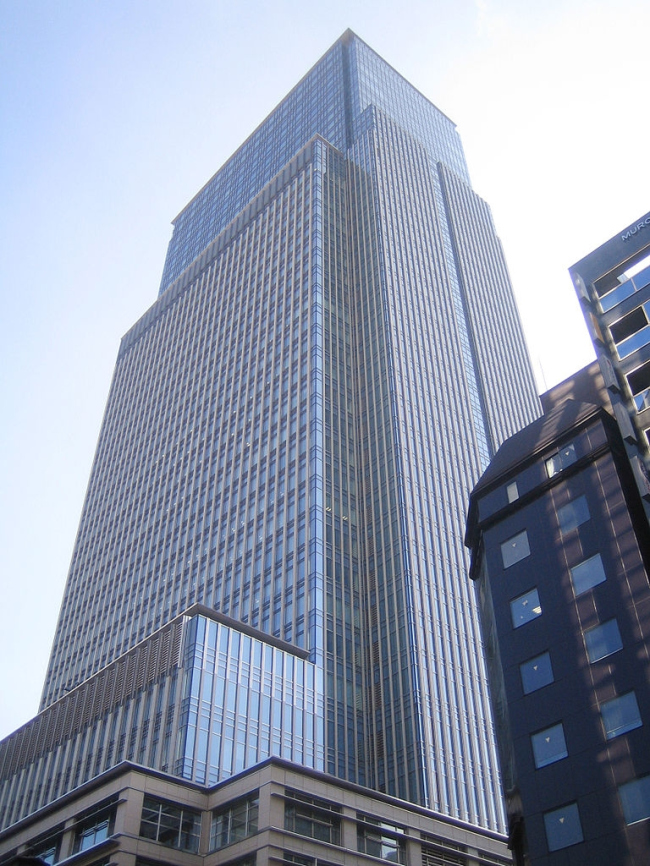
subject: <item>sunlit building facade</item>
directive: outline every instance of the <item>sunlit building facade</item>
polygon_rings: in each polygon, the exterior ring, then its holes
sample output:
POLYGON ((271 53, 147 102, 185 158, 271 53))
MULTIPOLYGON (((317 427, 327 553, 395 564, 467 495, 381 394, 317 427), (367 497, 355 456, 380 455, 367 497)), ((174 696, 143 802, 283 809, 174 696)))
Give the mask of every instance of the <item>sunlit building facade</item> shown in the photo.
POLYGON ((646 468, 650 468, 650 215, 649 212, 571 266, 570 271, 618 423, 623 433, 631 458, 638 463, 637 450, 645 462, 646 468))
MULTIPOLYGON (((534 383, 504 259, 488 207, 472 190, 455 124, 348 30, 175 219, 159 299, 122 339, 43 692, 41 716, 78 699, 79 725, 89 732, 75 747, 76 785, 126 759, 205 785, 217 784, 274 755, 477 826, 497 831, 505 828, 484 666, 462 535, 469 492, 500 442, 539 414, 534 383), (89 684, 146 647, 180 618, 179 662, 166 690, 147 697, 152 682, 134 673, 110 720, 93 709, 89 684), (173 716, 166 761, 151 752, 151 730, 173 716)), ((44 768, 50 800, 70 789, 72 749, 44 768)), ((5 772, 5 807, 30 788, 28 777, 5 772)), ((3 744, 9 755, 19 732, 3 744)))

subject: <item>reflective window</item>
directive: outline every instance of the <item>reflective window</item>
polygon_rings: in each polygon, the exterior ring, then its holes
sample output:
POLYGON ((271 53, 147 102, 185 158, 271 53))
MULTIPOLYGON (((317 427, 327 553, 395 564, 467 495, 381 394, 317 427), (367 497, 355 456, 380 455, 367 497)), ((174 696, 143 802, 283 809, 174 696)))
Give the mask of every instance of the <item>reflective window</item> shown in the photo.
POLYGON ((513 481, 507 485, 506 490, 508 502, 511 503, 515 501, 519 498, 519 494, 517 482, 513 481))
POLYGON ((257 833, 258 825, 259 802, 257 792, 253 795, 229 804, 223 808, 213 812, 212 819, 210 841, 210 851, 221 848, 257 833))
POLYGON ((570 569, 571 578, 575 594, 577 596, 585 592, 591 588, 605 581, 606 577, 600 554, 596 554, 570 569))
POLYGON ((589 661, 593 663, 610 655, 621 649, 623 645, 616 619, 612 619, 584 632, 584 637, 589 661))
POLYGON ((526 531, 524 530, 501 544, 501 551, 504 568, 507 568, 530 555, 530 549, 526 531))
POLYGON ((55 831, 51 832, 48 836, 40 838, 34 841, 26 853, 27 856, 40 859, 49 866, 53 866, 59 859, 61 841, 63 837, 62 826, 55 831))
POLYGON ((542 611, 540 603, 537 589, 533 589, 510 602, 512 620, 514 628, 518 628, 528 622, 541 615, 542 611))
POLYGON ((531 736, 531 740, 536 768, 541 768, 564 758, 568 755, 562 724, 560 723, 534 734, 531 736))
POLYGON ((315 863, 315 857, 308 857, 284 850, 282 862, 289 864, 298 864, 298 866, 313 866, 315 863))
POLYGON ((619 787, 618 791, 626 823, 631 824, 650 818, 650 775, 634 780, 619 787))
POLYGON ((388 824, 364 815, 358 815, 357 835, 358 851, 380 859, 395 863, 406 864, 406 845, 403 829, 394 825, 388 824))
POLYGON ((37 858, 48 866, 54 866, 52 865, 58 861, 58 844, 52 844, 40 849, 32 851, 27 856, 37 858))
POLYGON ((612 739, 642 725, 641 718, 635 693, 632 691, 600 705, 600 710, 607 739, 612 739))
POLYGON ((75 829, 75 836, 73 846, 73 853, 76 853, 87 850, 105 840, 112 835, 115 815, 115 807, 113 806, 101 810, 80 820, 75 829))
POLYGON ((285 829, 289 831, 321 841, 336 845, 340 845, 340 808, 319 799, 306 796, 298 792, 286 791, 287 799, 285 803, 285 829))
POLYGON ((583 836, 577 803, 572 803, 560 808, 544 814, 544 820, 548 846, 550 851, 560 850, 583 841, 583 836))
POLYGON ((590 519, 590 515, 586 499, 583 495, 559 508, 557 514, 561 532, 565 534, 580 525, 586 522, 590 519))
POLYGON ((548 652, 542 654, 525 662, 520 665, 520 672, 524 694, 528 694, 554 681, 550 656, 548 652))
POLYGON ((171 803, 158 800, 145 795, 140 830, 140 836, 150 839, 172 848, 194 852, 198 851, 200 834, 201 816, 199 812, 171 803))
POLYGON ((575 462, 577 458, 574 444, 570 443, 564 447, 546 461, 546 467, 548 478, 552 477, 575 462))

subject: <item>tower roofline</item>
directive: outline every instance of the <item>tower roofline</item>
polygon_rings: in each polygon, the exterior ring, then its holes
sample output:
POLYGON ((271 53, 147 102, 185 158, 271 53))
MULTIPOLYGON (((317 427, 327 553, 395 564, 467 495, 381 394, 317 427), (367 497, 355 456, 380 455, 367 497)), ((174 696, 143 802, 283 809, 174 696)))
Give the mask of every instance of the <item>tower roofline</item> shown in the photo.
POLYGON ((291 96, 313 72, 325 58, 329 54, 340 44, 346 46, 356 39, 377 57, 401 79, 424 99, 455 128, 458 127, 453 120, 418 89, 352 30, 348 28, 319 58, 284 97, 271 109, 241 144, 227 158, 171 221, 174 226, 180 217, 212 182, 221 169, 240 152, 257 133, 282 104, 286 102, 291 96))

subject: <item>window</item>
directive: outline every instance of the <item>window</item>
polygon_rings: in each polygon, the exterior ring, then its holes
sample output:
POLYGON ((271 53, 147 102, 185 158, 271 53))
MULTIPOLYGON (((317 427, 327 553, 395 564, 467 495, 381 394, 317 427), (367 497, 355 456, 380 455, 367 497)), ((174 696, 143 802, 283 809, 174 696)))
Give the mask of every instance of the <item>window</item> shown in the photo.
POLYGON ((513 481, 506 486, 506 491, 508 503, 511 503, 515 501, 519 498, 519 494, 517 482, 513 481))
POLYGON ((640 306, 610 326, 610 330, 614 341, 617 344, 628 338, 642 329, 649 323, 643 306, 640 306))
POLYGON ((212 819, 210 841, 210 852, 227 846, 256 833, 258 828, 259 801, 257 792, 252 796, 236 801, 217 811, 213 812, 212 819))
POLYGON ((26 854, 27 856, 40 859, 49 866, 51 866, 58 861, 60 853, 60 848, 63 832, 63 826, 61 826, 54 831, 51 831, 47 836, 34 840, 26 854))
POLYGON ((299 855, 288 851, 284 851, 282 863, 293 864, 298 864, 298 866, 314 866, 316 858, 299 855))
POLYGON ((575 594, 577 596, 585 592, 591 588, 605 581, 606 577, 600 554, 596 554, 570 569, 571 578, 575 594))
POLYGON ((520 672, 524 694, 528 694, 537 690, 554 681, 554 677, 549 653, 546 652, 520 665, 520 672))
POLYGON ((618 790, 626 823, 631 824, 650 818, 650 776, 645 776, 620 786, 618 790))
POLYGON ((406 864, 406 845, 403 828, 390 824, 385 823, 365 815, 358 814, 357 835, 358 851, 383 860, 402 864, 406 864))
POLYGON ((514 629, 523 625, 541 615, 542 609, 539 600, 537 589, 533 589, 510 602, 512 620, 514 629))
POLYGON ((145 796, 144 800, 140 830, 140 836, 153 840, 169 847, 197 853, 199 844, 201 817, 200 812, 145 796))
POLYGON ((31 851, 26 855, 33 858, 37 858, 49 866, 54 866, 52 865, 58 861, 58 852, 59 848, 58 843, 54 843, 31 851))
POLYGON ((526 531, 524 530, 501 544, 501 551, 504 568, 507 568, 530 555, 530 550, 526 531))
POLYGON ((642 411, 650 406, 650 362, 647 362, 632 372, 628 374, 627 378, 630 389, 637 411, 642 411))
POLYGON ((549 851, 556 851, 584 841, 577 804, 574 802, 563 807, 544 814, 544 821, 549 851))
POLYGON ((591 663, 598 661, 622 649, 622 641, 616 619, 612 619, 585 631, 584 636, 588 658, 591 663))
POLYGON ((328 802, 306 796, 298 792, 286 791, 287 800, 285 804, 285 829, 320 841, 340 845, 340 807, 334 806, 328 802))
POLYGON ((557 515, 561 533, 565 534, 591 519, 586 499, 584 494, 558 509, 557 515))
POLYGON ((75 829, 75 836, 73 846, 73 853, 77 853, 91 848, 109 838, 113 832, 115 813, 115 805, 99 810, 81 819, 75 829))
POLYGON ((642 725, 640 714, 635 693, 631 691, 612 700, 601 704, 600 710, 607 739, 612 739, 642 725))
POLYGON ((548 477, 551 478, 575 462, 577 459, 574 443, 570 443, 560 450, 553 456, 546 460, 546 469, 548 477))
POLYGON ((558 761, 562 759, 568 755, 562 724, 560 723, 532 735, 531 740, 536 768, 541 768, 558 761))

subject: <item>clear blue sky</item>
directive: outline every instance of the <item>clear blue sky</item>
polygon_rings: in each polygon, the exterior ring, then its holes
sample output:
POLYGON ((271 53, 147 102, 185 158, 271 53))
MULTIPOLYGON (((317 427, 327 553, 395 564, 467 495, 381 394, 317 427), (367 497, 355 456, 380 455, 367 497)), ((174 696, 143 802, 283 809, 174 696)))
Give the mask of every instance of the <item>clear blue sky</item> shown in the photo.
POLYGON ((351 27, 459 125, 475 189, 491 204, 508 259, 541 391, 570 374, 593 357, 565 268, 650 208, 650 183, 645 152, 649 136, 647 48, 650 6, 645 0, 436 0, 331 0, 325 6, 285 0, 270 3, 213 0, 0 0, 0 279, 1 315, 0 544, 3 626, 0 632, 0 737, 35 713, 119 338, 155 299, 173 217, 262 119, 347 27, 351 27))

